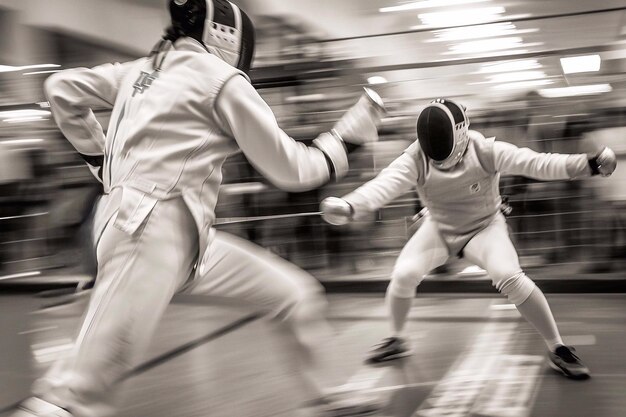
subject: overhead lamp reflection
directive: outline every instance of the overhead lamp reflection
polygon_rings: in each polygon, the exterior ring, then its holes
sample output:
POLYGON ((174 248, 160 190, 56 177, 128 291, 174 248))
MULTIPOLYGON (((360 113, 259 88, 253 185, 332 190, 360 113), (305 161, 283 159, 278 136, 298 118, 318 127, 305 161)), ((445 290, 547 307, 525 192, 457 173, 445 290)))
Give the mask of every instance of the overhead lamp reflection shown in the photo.
POLYGON ((46 71, 42 71, 28 72, 21 74, 25 76, 30 75, 35 75, 46 74, 50 74, 60 72, 63 70, 44 70, 46 71))
POLYGON ((10 123, 24 123, 29 122, 47 120, 40 116, 36 116, 34 117, 26 117, 14 118, 4 119, 3 122, 10 123))
POLYGON ((487 64, 482 66, 478 73, 495 73, 499 72, 520 71, 536 69, 543 67, 536 59, 525 59, 492 64, 487 64))
POLYGON ((536 28, 528 29, 518 29, 515 25, 510 22, 505 22, 503 23, 498 23, 475 26, 453 28, 437 30, 433 31, 436 39, 430 39, 425 42, 445 42, 485 38, 489 38, 516 35, 537 32, 540 30, 536 28))
POLYGON ((24 109, 22 110, 0 111, 0 118, 8 118, 6 119, 20 118, 43 117, 51 115, 51 112, 46 110, 38 110, 24 109))
POLYGON ((487 8, 465 9, 452 11, 424 13, 418 14, 418 17, 424 25, 433 26, 450 26, 467 25, 481 23, 486 23, 495 18, 498 18, 506 12, 504 7, 485 7, 487 8))
POLYGON ((515 82, 511 83, 499 84, 493 86, 493 89, 498 90, 506 90, 527 89, 545 85, 552 84, 553 82, 552 80, 544 79, 540 79, 538 80, 532 80, 515 82))
POLYGON ((601 57, 595 53, 594 55, 587 55, 583 56, 569 57, 561 58, 560 61, 564 74, 580 73, 585 72, 595 72, 599 71, 601 63, 601 57))
POLYGON ((520 81, 529 80, 542 79, 547 77, 546 73, 542 71, 518 71, 516 72, 508 72, 491 75, 489 76, 490 82, 499 83, 513 82, 520 81))
POLYGON ((61 66, 57 64, 34 64, 36 65, 14 66, 0 65, 0 73, 3 72, 15 72, 25 70, 43 68, 56 68, 61 66))
POLYGON ((403 4, 396 6, 392 6, 380 8, 379 12, 383 13, 392 12, 397 12, 415 10, 429 8, 443 7, 485 2, 492 0, 424 0, 422 1, 414 2, 403 4))
POLYGON ((0 144, 7 145, 25 145, 30 144, 39 143, 44 141, 44 139, 14 139, 10 140, 0 141, 0 144))
POLYGON ((612 91, 612 86, 609 84, 603 83, 605 84, 598 84, 564 87, 558 88, 540 89, 539 93, 542 97, 553 98, 587 95, 592 95, 606 93, 612 91))
POLYGON ((522 37, 508 37, 504 38, 488 39, 483 40, 464 42, 452 45, 449 48, 451 53, 458 53, 456 54, 469 53, 484 52, 496 50, 500 50, 520 47, 524 45, 522 37))
POLYGON ((387 79, 381 76, 372 76, 367 79, 367 80, 370 85, 383 84, 387 83, 387 79))

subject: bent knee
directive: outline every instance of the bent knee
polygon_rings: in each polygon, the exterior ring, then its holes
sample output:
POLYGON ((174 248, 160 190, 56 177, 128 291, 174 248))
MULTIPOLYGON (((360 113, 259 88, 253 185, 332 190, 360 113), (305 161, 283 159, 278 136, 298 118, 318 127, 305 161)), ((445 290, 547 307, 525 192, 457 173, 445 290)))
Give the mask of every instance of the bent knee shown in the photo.
POLYGON ((497 281, 494 280, 494 285, 502 294, 506 295, 510 302, 516 305, 522 304, 531 294, 535 287, 534 282, 522 271, 519 271, 497 281))
POLYGON ((493 285, 499 290, 502 284, 509 279, 523 272, 519 266, 510 265, 512 266, 505 266, 486 268, 493 285))
POLYGON ((275 317, 280 320, 291 322, 299 322, 314 321, 319 319, 324 316, 328 305, 325 297, 323 288, 321 286, 306 285, 308 286, 300 286, 290 289, 275 312, 275 317))
POLYGON ((413 267, 406 265, 398 265, 393 269, 389 290, 392 295, 401 298, 411 298, 414 296, 416 287, 421 283, 425 275, 425 272, 413 267))

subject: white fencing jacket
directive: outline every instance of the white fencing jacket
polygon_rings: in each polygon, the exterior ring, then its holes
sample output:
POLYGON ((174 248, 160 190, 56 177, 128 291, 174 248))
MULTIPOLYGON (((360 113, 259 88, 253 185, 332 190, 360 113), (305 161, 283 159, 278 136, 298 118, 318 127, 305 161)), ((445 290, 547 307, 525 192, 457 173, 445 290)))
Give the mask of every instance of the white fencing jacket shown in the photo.
MULTIPOLYGON (((89 69, 83 68, 65 71, 53 75, 47 81, 45 87, 53 115, 60 129, 103 182, 105 194, 118 188, 124 191, 115 222, 117 227, 131 234, 142 224, 158 200, 182 197, 195 220, 200 238, 199 246, 205 262, 222 174, 222 164, 229 155, 241 150, 255 167, 278 187, 290 190, 304 190, 320 186, 329 180, 331 174, 325 153, 314 147, 308 147, 293 140, 280 129, 271 110, 251 85, 246 75, 209 53, 192 38, 180 38, 166 55, 161 71, 154 71, 150 57, 121 64, 108 64, 89 69), (94 114, 93 109, 113 109, 106 137, 94 114)), ((326 146, 335 147, 336 152, 345 152, 339 140, 327 138, 326 146)))
POLYGON ((520 175, 541 180, 555 180, 591 176, 587 154, 566 155, 562 154, 538 153, 526 148, 519 148, 509 143, 487 139, 478 132, 470 131, 470 142, 461 162, 449 170, 436 169, 425 155, 416 141, 375 178, 343 198, 351 204, 357 218, 364 213, 376 210, 415 187, 422 203, 436 222, 441 233, 445 236, 471 234, 487 226, 498 213, 501 201, 498 185, 500 174, 520 175))

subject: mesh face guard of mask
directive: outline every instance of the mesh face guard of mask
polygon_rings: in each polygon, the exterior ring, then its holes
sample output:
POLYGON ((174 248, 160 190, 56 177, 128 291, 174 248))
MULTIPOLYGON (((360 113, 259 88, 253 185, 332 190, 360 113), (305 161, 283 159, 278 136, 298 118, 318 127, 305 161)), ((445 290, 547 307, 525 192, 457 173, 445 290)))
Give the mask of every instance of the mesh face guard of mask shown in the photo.
POLYGON ((467 148, 469 141, 468 129, 469 123, 464 107, 450 100, 438 99, 430 103, 420 114, 417 121, 417 135, 420 146, 426 155, 438 169, 449 169, 460 162, 467 148))

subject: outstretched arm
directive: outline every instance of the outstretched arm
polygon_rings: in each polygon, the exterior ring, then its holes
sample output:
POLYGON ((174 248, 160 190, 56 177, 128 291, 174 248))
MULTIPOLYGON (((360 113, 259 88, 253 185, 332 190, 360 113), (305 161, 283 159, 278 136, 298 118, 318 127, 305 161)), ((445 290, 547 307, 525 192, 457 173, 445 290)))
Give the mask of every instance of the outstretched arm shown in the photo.
POLYGON ((589 157, 585 154, 573 154, 539 153, 527 148, 519 148, 512 144, 506 142, 496 141, 494 145, 495 170, 505 174, 524 176, 541 180, 552 180, 567 179, 579 177, 588 177, 592 175, 592 171, 589 162, 589 157))
POLYGON ((102 127, 93 113, 93 109, 109 109, 113 108, 121 80, 130 65, 126 64, 105 64, 92 69, 82 68, 63 71, 52 75, 46 80, 44 88, 55 120, 61 131, 83 158, 96 178, 102 181, 102 168, 105 138, 102 127))
MULTIPOLYGON (((224 130, 234 138, 250 162, 268 179, 280 188, 292 191, 302 191, 319 187, 327 182, 333 173, 338 177, 346 174, 348 162, 345 147, 340 133, 323 133, 314 142, 314 146, 309 147, 292 139, 279 127, 273 112, 252 86, 242 76, 234 76, 225 84, 216 101, 215 114, 222 123, 224 130)), ((373 120, 377 118, 374 112, 367 114, 367 110, 351 120, 356 125, 371 123, 371 128, 376 129, 373 120)))
POLYGON ((414 157, 410 154, 405 152, 379 173, 376 177, 342 198, 349 203, 353 211, 354 217, 357 218, 362 215, 379 209, 417 185, 418 172, 414 157))
POLYGON ((418 172, 414 157, 411 152, 405 152, 387 167, 380 172, 377 177, 371 180, 352 192, 341 198, 329 197, 323 200, 320 206, 324 220, 332 225, 343 225, 368 213, 377 210, 404 193, 417 184, 418 172))

